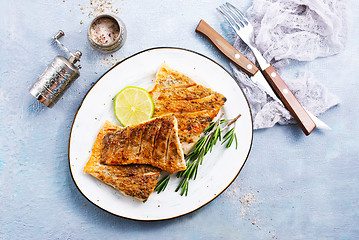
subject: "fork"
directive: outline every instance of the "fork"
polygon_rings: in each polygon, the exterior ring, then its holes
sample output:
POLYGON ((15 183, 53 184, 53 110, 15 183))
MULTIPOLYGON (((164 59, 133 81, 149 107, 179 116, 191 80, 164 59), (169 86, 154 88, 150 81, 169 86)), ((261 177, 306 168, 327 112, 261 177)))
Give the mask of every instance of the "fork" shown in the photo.
POLYGON ((239 37, 243 40, 252 51, 255 56, 257 61, 261 68, 263 70, 269 67, 270 65, 264 58, 260 52, 258 50, 252 43, 251 38, 252 36, 254 31, 253 27, 246 17, 245 17, 243 13, 231 4, 227 2, 218 8, 217 9, 224 17, 229 24, 234 30, 239 37))
MULTIPOLYGON (((313 120, 314 119, 322 125, 329 127, 305 109, 301 105, 282 79, 272 66, 267 62, 259 51, 252 43, 251 38, 253 35, 254 30, 252 25, 242 12, 228 2, 217 8, 217 9, 223 16, 236 33, 247 45, 252 51, 266 80, 277 93, 281 100, 276 97, 273 98, 282 105, 284 104, 286 108, 290 111, 293 117, 294 117, 305 134, 308 135, 313 131, 316 126, 313 120)), ((271 96, 275 95, 267 91, 265 92, 271 96)), ((264 89, 269 89, 264 86, 263 85, 264 89)))

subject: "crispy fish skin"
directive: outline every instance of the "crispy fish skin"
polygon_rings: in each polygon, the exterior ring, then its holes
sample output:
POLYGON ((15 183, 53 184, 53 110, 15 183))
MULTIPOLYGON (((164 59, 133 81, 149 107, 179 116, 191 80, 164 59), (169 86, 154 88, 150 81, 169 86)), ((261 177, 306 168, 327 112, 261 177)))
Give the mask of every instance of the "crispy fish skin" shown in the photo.
POLYGON ((165 63, 161 65, 159 70, 156 74, 156 83, 155 88, 168 88, 166 87, 170 86, 173 88, 187 88, 192 86, 197 85, 192 79, 185 75, 177 71, 174 71, 165 63))
POLYGON ((218 94, 213 94, 204 98, 189 100, 185 99, 177 100, 165 100, 167 101, 159 100, 156 101, 155 110, 155 116, 161 116, 165 114, 172 113, 194 113, 199 112, 205 110, 215 110, 213 111, 219 110, 223 105, 226 99, 218 94))
POLYGON ((199 85, 187 76, 170 68, 165 62, 160 67, 156 75, 155 85, 149 93, 153 100, 155 105, 154 116, 156 117, 165 115, 171 113, 175 114, 178 121, 178 134, 184 153, 188 153, 193 146, 198 140, 203 131, 208 127, 210 123, 216 116, 226 101, 226 99, 222 94, 215 92, 209 88, 199 85))
POLYGON ((113 124, 106 122, 98 134, 94 144, 90 158, 84 168, 84 172, 89 174, 118 190, 125 195, 133 197, 143 202, 145 202, 153 191, 159 179, 161 170, 155 167, 148 165, 133 164, 124 166, 111 166, 100 164, 100 157, 103 146, 103 139, 106 134, 111 134, 122 128, 113 124))
POLYGON ((157 100, 191 100, 203 98, 212 95, 214 92, 212 90, 201 85, 193 85, 186 88, 172 88, 171 86, 171 91, 159 91, 157 96, 156 97, 157 100))
POLYGON ((106 134, 103 138, 103 145, 100 156, 100 163, 106 165, 117 165, 140 164, 148 164, 159 168, 170 173, 181 171, 186 169, 186 166, 178 134, 177 120, 173 114, 162 116, 134 126, 123 128, 113 133, 106 134), (171 145, 171 153, 167 155, 167 145, 171 145), (177 137, 170 138, 171 133, 177 137), (172 150, 173 147, 177 148, 172 150))

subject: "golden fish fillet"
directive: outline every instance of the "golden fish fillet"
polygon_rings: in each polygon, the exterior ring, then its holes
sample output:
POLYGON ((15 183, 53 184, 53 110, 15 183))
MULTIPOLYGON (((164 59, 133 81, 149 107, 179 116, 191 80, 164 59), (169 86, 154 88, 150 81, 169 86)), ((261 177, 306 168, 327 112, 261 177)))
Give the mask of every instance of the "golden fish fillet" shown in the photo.
POLYGON ((137 125, 119 129, 119 130, 105 134, 102 140, 102 148, 100 156, 100 163, 106 165, 148 164, 168 172, 172 173, 186 169, 186 166, 184 156, 178 136, 177 119, 173 114, 168 114, 137 125))
POLYGON ((100 157, 103 146, 103 139, 105 135, 116 132, 122 129, 121 127, 112 124, 108 122, 106 122, 100 131, 94 144, 89 160, 84 168, 84 172, 89 174, 109 185, 120 191, 125 195, 133 197, 145 202, 153 191, 159 179, 161 170, 155 167, 148 165, 133 164, 124 166, 108 166, 100 163, 100 157))
POLYGON ((167 114, 172 113, 176 116, 178 123, 178 134, 184 153, 188 153, 193 146, 198 140, 204 129, 208 127, 211 121, 215 118, 219 111, 226 101, 226 98, 221 94, 213 91, 209 88, 197 84, 187 76, 170 68, 167 64, 163 63, 160 67, 156 75, 155 85, 149 93, 153 99, 155 106, 154 117, 162 116, 167 114))

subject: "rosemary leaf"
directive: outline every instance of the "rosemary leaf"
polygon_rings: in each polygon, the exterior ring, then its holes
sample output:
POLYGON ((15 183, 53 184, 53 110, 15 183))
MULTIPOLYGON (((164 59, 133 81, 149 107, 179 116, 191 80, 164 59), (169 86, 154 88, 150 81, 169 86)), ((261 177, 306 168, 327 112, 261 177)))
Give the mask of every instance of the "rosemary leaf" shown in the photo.
POLYGON ((234 127, 228 131, 224 136, 223 139, 223 143, 222 144, 226 141, 227 141, 230 136, 231 138, 231 134, 232 135, 234 131, 234 127))
MULTIPOLYGON (((198 171, 198 167, 199 167, 197 164, 196 169, 194 173, 193 180, 195 180, 197 176, 198 171)), ((190 178, 188 179, 193 179, 191 178, 190 178)))
POLYGON ((238 144, 236 133, 234 133, 235 141, 236 145, 235 149, 237 150, 238 144))
POLYGON ((158 194, 163 191, 164 191, 167 186, 170 179, 170 175, 168 175, 164 177, 160 180, 159 180, 157 184, 156 183, 155 192, 156 190, 158 194))
POLYGON ((176 189, 175 188, 175 192, 179 192, 178 191, 182 186, 183 185, 185 180, 187 179, 185 178, 183 178, 180 182, 176 189))
POLYGON ((234 137, 235 136, 231 135, 226 145, 226 148, 228 148, 232 145, 234 137))
MULTIPOLYGON (((220 126, 218 126, 215 131, 213 135, 213 144, 214 146, 217 142, 217 140, 221 138, 220 134, 221 134, 220 126)), ((212 151, 212 146, 211 149, 212 151)))
POLYGON ((183 196, 185 194, 186 197, 188 193, 188 182, 189 184, 188 179, 186 179, 183 185, 180 195, 183 196))
POLYGON ((213 128, 215 124, 215 122, 211 122, 210 124, 204 131, 205 134, 211 131, 213 128))
POLYGON ((207 135, 206 137, 205 137, 202 139, 200 140, 202 140, 195 150, 196 152, 200 152, 201 150, 205 145, 208 139, 207 135))
POLYGON ((203 154, 203 155, 207 153, 213 146, 213 138, 209 138, 209 140, 204 149, 203 154))

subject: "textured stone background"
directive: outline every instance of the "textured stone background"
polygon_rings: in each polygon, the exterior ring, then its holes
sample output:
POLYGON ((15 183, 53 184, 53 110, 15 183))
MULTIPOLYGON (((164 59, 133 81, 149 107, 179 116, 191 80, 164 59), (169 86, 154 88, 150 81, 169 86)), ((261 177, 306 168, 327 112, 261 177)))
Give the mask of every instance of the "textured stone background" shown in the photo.
MULTIPOLYGON (((308 69, 314 72, 318 79, 341 98, 341 104, 320 117, 334 129, 329 132, 315 132, 306 138, 297 126, 277 126, 271 129, 255 131, 252 150, 246 164, 234 183, 217 199, 194 213, 172 220, 157 222, 139 222, 114 216, 96 207, 84 198, 73 183, 68 166, 68 141, 72 122, 81 101, 94 82, 116 62, 144 49, 159 46, 174 46, 191 49, 214 59, 230 70, 228 61, 211 46, 208 41, 193 31, 200 19, 204 19, 226 38, 230 37, 223 20, 214 9, 224 1, 199 0, 163 1, 102 1, 104 10, 116 12, 126 24, 128 29, 128 39, 123 48, 112 55, 104 55, 94 52, 87 42, 86 33, 88 25, 94 15, 101 9, 98 2, 82 1, 39 0, 35 1, 3 1, 0 6, 0 239, 143 239, 258 239, 357 239, 359 235, 358 225, 359 219, 359 167, 358 126, 359 110, 358 103, 359 75, 357 70, 359 30, 353 25, 359 21, 359 4, 352 0, 352 25, 346 49, 338 55, 292 66, 284 73, 289 75, 297 69, 308 69), (38 104, 28 92, 29 88, 56 55, 66 55, 61 49, 51 44, 50 39, 61 28, 67 35, 61 40, 73 51, 78 49, 83 51, 81 76, 52 109, 46 109, 38 104)), ((231 2, 243 10, 251 4, 251 0, 231 2)))

